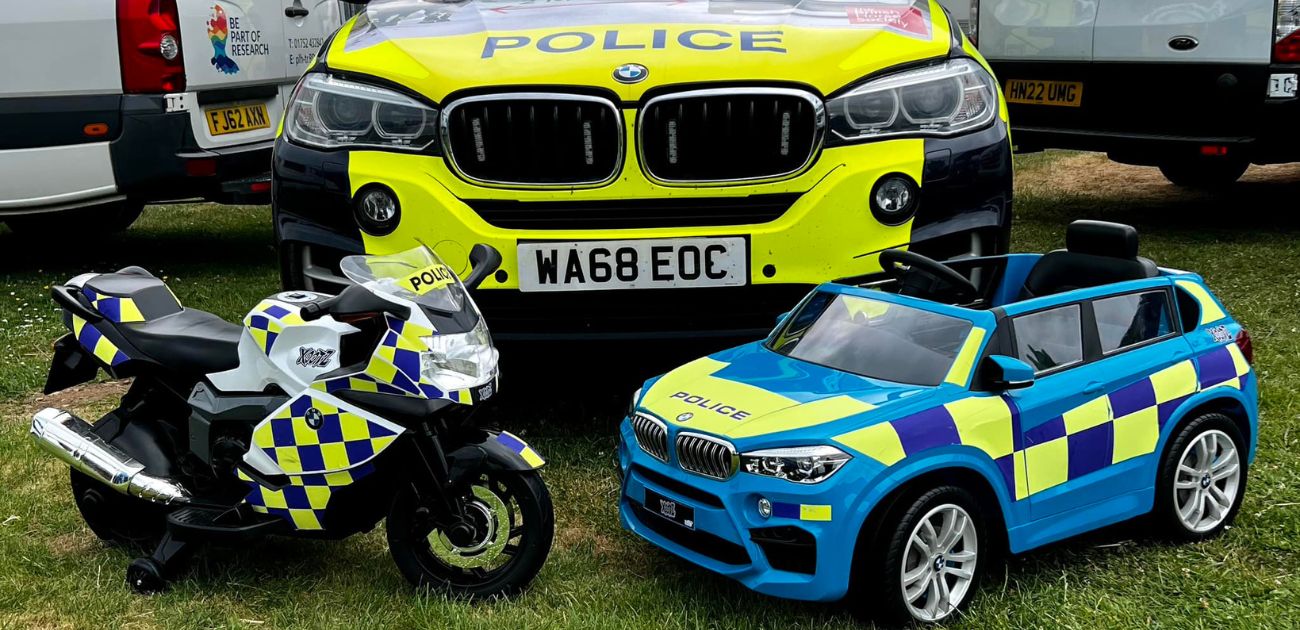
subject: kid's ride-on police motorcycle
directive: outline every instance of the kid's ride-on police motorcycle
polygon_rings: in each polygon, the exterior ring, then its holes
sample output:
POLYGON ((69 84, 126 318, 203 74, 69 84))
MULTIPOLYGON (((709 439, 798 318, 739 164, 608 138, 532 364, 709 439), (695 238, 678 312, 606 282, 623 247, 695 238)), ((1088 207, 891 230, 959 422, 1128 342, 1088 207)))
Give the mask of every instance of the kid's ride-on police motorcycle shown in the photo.
POLYGON ((138 592, 160 591, 196 542, 235 542, 273 533, 337 539, 371 529, 384 517, 391 556, 409 582, 466 597, 511 594, 528 585, 544 563, 552 543, 554 520, 550 496, 538 471, 544 460, 517 436, 477 427, 471 411, 497 391, 498 354, 478 309, 467 292, 496 270, 502 260, 497 250, 479 244, 470 255, 472 270, 463 284, 446 264, 425 246, 392 256, 351 256, 340 263, 353 285, 334 297, 302 291, 283 292, 261 302, 238 327, 202 311, 182 307, 166 285, 137 266, 106 274, 84 274, 51 291, 72 333, 57 341, 46 393, 91 380, 101 367, 115 378, 135 377, 119 406, 92 425, 64 410, 44 409, 33 416, 31 431, 37 443, 71 466, 73 498, 90 528, 103 540, 154 547, 152 555, 131 562, 127 582, 138 592))

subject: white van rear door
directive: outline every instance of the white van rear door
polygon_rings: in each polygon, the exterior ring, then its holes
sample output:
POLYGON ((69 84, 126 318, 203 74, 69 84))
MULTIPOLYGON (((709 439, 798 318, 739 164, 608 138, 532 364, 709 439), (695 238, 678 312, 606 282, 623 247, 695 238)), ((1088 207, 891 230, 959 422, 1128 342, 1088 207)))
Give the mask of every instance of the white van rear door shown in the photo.
POLYGON ((1274 0, 1099 0, 1100 8, 1096 22, 1095 59, 1099 61, 1268 63, 1271 59, 1273 42, 1274 0))
POLYGON ((178 0, 188 90, 181 105, 190 112, 192 134, 200 148, 212 149, 269 142, 275 137, 275 122, 281 117, 283 108, 278 86, 286 81, 287 65, 282 0, 178 0))
POLYGON ((1093 28, 1097 15, 1098 0, 982 0, 979 9, 979 50, 989 60, 1054 60, 1085 61, 1093 59, 1093 28))
POLYGON ((296 82, 297 78, 306 70, 326 38, 342 24, 341 8, 339 0, 281 0, 283 7, 285 40, 287 49, 286 58, 286 78, 291 82, 296 82))
POLYGON ((179 8, 187 84, 190 91, 283 82, 287 73, 284 37, 284 18, 282 0, 179 0, 179 8))

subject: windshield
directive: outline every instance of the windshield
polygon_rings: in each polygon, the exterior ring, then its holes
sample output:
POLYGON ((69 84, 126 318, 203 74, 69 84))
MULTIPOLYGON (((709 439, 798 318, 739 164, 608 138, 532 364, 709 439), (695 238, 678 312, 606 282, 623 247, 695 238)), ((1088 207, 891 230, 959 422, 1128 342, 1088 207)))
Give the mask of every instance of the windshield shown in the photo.
POLYGON ((348 279, 378 294, 387 295, 414 302, 422 306, 448 313, 454 313, 462 310, 466 302, 465 290, 455 272, 447 265, 429 247, 422 246, 396 254, 379 256, 369 255, 350 256, 343 258, 340 264, 341 270, 348 279))
POLYGON ((971 322, 911 307, 860 297, 818 291, 789 316, 779 332, 766 347, 785 356, 868 377, 900 383, 930 386, 943 382, 973 326, 971 322))

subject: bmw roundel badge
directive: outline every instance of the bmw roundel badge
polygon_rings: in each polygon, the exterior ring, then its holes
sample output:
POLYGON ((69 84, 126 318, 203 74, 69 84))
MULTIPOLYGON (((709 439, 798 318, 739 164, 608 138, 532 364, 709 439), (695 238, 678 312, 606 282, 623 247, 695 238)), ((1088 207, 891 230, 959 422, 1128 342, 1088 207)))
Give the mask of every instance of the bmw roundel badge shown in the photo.
POLYGON ((322 427, 324 418, 322 412, 318 409, 314 407, 310 407, 304 414, 304 419, 309 428, 316 430, 320 429, 322 427))
POLYGON ((677 422, 687 422, 693 418, 693 414, 689 412, 680 414, 677 418, 677 422))
POLYGON ((622 65, 616 68, 613 75, 616 81, 626 84, 630 84, 637 83, 646 79, 649 73, 648 69, 644 66, 639 64, 632 63, 622 65))

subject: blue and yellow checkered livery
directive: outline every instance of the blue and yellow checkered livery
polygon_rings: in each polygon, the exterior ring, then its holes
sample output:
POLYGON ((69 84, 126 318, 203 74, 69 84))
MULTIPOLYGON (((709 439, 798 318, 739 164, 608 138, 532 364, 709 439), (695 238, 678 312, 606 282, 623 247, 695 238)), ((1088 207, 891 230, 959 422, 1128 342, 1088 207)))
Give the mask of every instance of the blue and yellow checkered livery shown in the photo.
POLYGON ((285 404, 253 430, 253 446, 275 462, 290 480, 290 484, 280 489, 267 488, 242 475, 242 479, 250 485, 251 491, 246 500, 255 511, 283 516, 299 530, 323 529, 324 513, 334 490, 349 485, 373 472, 371 460, 394 442, 402 431, 400 427, 351 411, 337 401, 309 391, 285 404))
POLYGON ((1011 496, 1019 500, 1118 463, 1155 452, 1161 430, 1181 404, 1194 394, 1215 387, 1240 387, 1250 368, 1237 345, 1228 344, 1192 360, 1185 360, 1110 393, 1102 395, 1026 431, 1021 431, 1019 410, 1008 395, 977 395, 835 437, 836 441, 890 466, 912 455, 943 446, 962 445, 977 447, 995 461, 1011 496))
POLYGON ((128 356, 101 332, 98 328, 78 316, 70 315, 73 334, 81 346, 105 364, 111 366, 116 366, 129 360, 128 356))
POLYGON ((281 333, 289 326, 300 325, 305 323, 301 317, 299 308, 290 306, 274 300, 267 299, 259 303, 245 318, 244 323, 246 329, 259 348, 265 353, 269 355, 281 333))
POLYGON ((312 384, 313 389, 330 393, 341 390, 353 390, 391 394, 430 399, 445 399, 462 404, 470 405, 475 402, 473 392, 469 389, 444 391, 423 380, 422 375, 420 353, 428 350, 422 338, 435 334, 432 329, 390 316, 385 316, 387 330, 382 336, 379 344, 364 370, 358 373, 324 380, 312 384))

